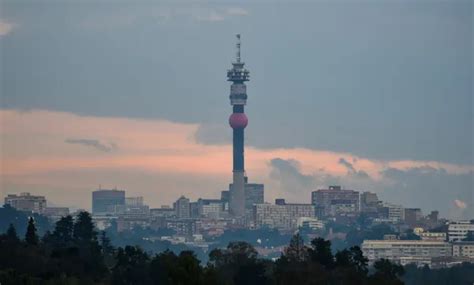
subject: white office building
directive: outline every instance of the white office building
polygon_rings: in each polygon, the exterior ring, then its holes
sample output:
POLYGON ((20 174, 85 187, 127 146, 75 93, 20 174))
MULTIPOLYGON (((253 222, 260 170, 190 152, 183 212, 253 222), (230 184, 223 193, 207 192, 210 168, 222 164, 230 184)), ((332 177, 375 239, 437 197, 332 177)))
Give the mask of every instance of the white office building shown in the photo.
POLYGON ((323 229, 324 227, 324 223, 320 220, 318 218, 304 217, 300 217, 302 218, 298 218, 297 222, 298 228, 308 228, 314 230, 323 229))
POLYGON ((387 259, 391 261, 405 265, 410 263, 414 263, 420 266, 425 265, 430 265, 432 258, 445 257, 452 257, 452 246, 449 242, 441 241, 413 240, 364 240, 362 246, 362 250, 365 256, 369 259, 369 263, 372 263, 380 259, 387 259))
POLYGON ((474 224, 469 221, 459 221, 455 222, 451 222, 448 227, 448 240, 451 241, 461 241, 467 237, 468 233, 470 231, 474 232, 474 224))
POLYGON ((315 217, 315 206, 310 204, 283 204, 279 205, 269 204, 255 204, 254 207, 254 212, 255 226, 258 228, 265 226, 272 228, 277 228, 283 230, 293 230, 297 229, 298 223, 298 219, 304 217, 312 218, 315 217))

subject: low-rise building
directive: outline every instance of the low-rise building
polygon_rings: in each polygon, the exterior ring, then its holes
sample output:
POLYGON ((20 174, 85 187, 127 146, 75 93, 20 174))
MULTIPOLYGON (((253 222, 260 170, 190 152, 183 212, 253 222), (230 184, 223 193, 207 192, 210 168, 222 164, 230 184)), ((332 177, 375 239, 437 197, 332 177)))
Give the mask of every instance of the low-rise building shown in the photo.
POLYGON ((70 212, 68 207, 47 207, 43 210, 42 214, 50 219, 50 220, 55 221, 59 220, 62 217, 68 216, 70 212))
POLYGON ((131 216, 119 216, 116 220, 117 228, 117 232, 127 231, 131 231, 136 228, 146 228, 150 227, 150 221, 149 217, 131 216))
POLYGON ((458 221, 454 222, 451 222, 448 226, 448 240, 451 241, 460 241, 464 240, 467 236, 469 232, 474 232, 474 223, 471 221, 458 221))
POLYGON ((466 257, 472 259, 474 259, 474 241, 463 241, 459 242, 454 242, 452 246, 453 246, 453 256, 458 257, 466 257))
POLYGON ((447 239, 447 234, 444 232, 421 232, 419 235, 422 240, 429 240, 446 241, 447 239))
POLYGON ((175 209, 172 208, 168 206, 161 206, 161 208, 154 208, 150 209, 150 214, 152 217, 156 217, 169 218, 176 216, 176 214, 175 209))
POLYGON ((217 219, 221 218, 222 214, 223 214, 224 208, 222 201, 219 199, 200 199, 202 198, 198 199, 197 204, 198 217, 203 218, 210 218, 217 219))
POLYGON ((314 218, 308 217, 300 217, 302 218, 298 218, 297 222, 298 228, 305 228, 313 230, 319 230, 324 228, 324 222, 315 217, 314 218))
POLYGON ((181 236, 192 236, 192 235, 197 233, 196 228, 196 220, 192 219, 168 219, 170 220, 166 220, 165 228, 171 229, 175 231, 176 235, 181 236))
POLYGON ((427 264, 429 265, 429 261, 433 258, 444 257, 448 257, 452 256, 452 247, 450 243, 443 241, 410 240, 364 240, 362 246, 362 250, 365 256, 369 259, 369 263, 372 263, 380 259, 387 259, 393 262, 404 264, 413 263, 421 266, 427 264))
POLYGON ((47 205, 47 202, 45 196, 39 196, 31 195, 29 192, 25 192, 18 195, 14 194, 9 194, 5 197, 4 202, 7 205, 9 205, 19 211, 22 211, 34 213, 43 213, 43 212, 47 205))

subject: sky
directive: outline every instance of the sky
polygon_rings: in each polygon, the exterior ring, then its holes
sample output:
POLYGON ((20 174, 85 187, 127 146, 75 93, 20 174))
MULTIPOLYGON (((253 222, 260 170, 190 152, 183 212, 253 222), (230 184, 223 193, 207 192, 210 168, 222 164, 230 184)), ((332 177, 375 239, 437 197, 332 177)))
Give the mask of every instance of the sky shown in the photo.
POLYGON ((49 204, 91 209, 91 191, 100 187, 125 189, 129 196, 141 196, 153 207, 171 203, 182 194, 194 199, 201 197, 217 198, 232 180, 231 133, 227 121, 231 111, 226 73, 235 57, 235 34, 242 33, 242 57, 251 73, 246 111, 249 119, 245 140, 246 171, 250 181, 265 183, 265 200, 271 202, 279 196, 295 202, 310 202, 310 191, 336 184, 348 189, 376 192, 381 199, 411 207, 420 207, 426 213, 435 209, 449 218, 474 218, 473 40, 474 6, 472 1, 385 0, 379 1, 157 1, 47 1, 3 0, 0 5, 0 198, 9 193, 29 192, 47 196, 49 204))

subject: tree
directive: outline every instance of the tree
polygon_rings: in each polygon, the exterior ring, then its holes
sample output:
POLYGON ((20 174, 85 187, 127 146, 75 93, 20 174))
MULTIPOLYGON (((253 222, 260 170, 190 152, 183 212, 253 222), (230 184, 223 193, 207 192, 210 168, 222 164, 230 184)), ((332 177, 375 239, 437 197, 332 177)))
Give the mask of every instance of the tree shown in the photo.
POLYGON ((465 239, 462 240, 464 241, 474 241, 474 231, 468 231, 465 239))
POLYGON ((117 253, 117 262, 112 271, 112 284, 149 284, 150 282, 148 271, 149 267, 149 256, 143 250, 138 247, 132 246, 127 246, 124 248, 118 248, 117 253))
POLYGON ((100 239, 100 243, 102 251, 104 254, 108 254, 113 252, 114 248, 111 244, 110 237, 109 239, 105 231, 102 231, 101 234, 100 239))
POLYGON ((150 270, 151 278, 154 284, 172 284, 172 277, 175 273, 173 271, 177 265, 177 261, 178 257, 173 252, 169 250, 165 250, 165 251, 161 253, 156 255, 152 260, 150 264, 150 270))
POLYGON ((288 247, 279 259, 275 263, 273 277, 275 284, 310 284, 316 282, 317 284, 321 284, 325 283, 321 279, 327 278, 320 273, 324 270, 320 264, 311 262, 308 257, 308 250, 306 247, 302 248, 300 244, 300 237, 294 236, 288 247))
POLYGON ((308 256, 308 249, 304 244, 304 242, 301 236, 297 232, 291 239, 288 247, 286 247, 284 251, 284 255, 288 260, 290 262, 302 262, 307 260, 308 256))
POLYGON ((87 212, 84 211, 79 213, 73 227, 73 236, 76 242, 83 244, 84 243, 92 242, 97 241, 97 233, 94 229, 94 224, 93 224, 91 215, 87 212))
POLYGON ((59 220, 56 223, 55 229, 53 233, 53 237, 56 241, 57 242, 63 245, 63 246, 71 242, 72 242, 73 239, 74 225, 72 216, 68 215, 68 216, 63 217, 59 220))
POLYGON ((216 269, 218 277, 222 283, 228 283, 227 280, 232 280, 233 284, 263 284, 266 280, 264 263, 257 258, 258 254, 256 250, 249 243, 243 242, 230 242, 226 249, 215 249, 210 252, 209 257, 209 265, 214 267, 216 269))
POLYGON ((367 278, 368 270, 368 259, 364 257, 362 252, 358 245, 350 248, 339 251, 335 254, 335 267, 332 276, 333 283, 342 284, 365 284, 367 278))
POLYGON ((203 284, 203 269, 200 264, 200 261, 197 259, 195 254, 191 251, 184 250, 177 256, 172 252, 167 250, 157 255, 151 260, 150 269, 151 278, 154 284, 203 284))
POLYGON ((331 242, 318 237, 311 241, 312 248, 309 249, 309 251, 310 259, 314 262, 316 262, 322 265, 328 269, 331 269, 334 265, 334 257, 331 251, 331 242))
POLYGON ((110 239, 107 235, 105 231, 102 231, 100 237, 100 243, 101 251, 104 261, 105 264, 109 267, 111 267, 114 263, 115 255, 114 257, 115 252, 115 248, 112 245, 110 239))
POLYGON ((368 271, 368 259, 364 256, 362 251, 361 248, 357 246, 354 246, 349 249, 350 251, 351 264, 353 265, 357 272, 367 275, 368 271))
POLYGON ((373 284, 396 285, 402 285, 403 283, 400 278, 404 273, 404 269, 401 265, 393 263, 386 259, 380 259, 374 263, 375 272, 369 279, 369 284, 373 284))
POLYGON ((37 231, 33 217, 30 217, 28 222, 27 231, 25 236, 25 240, 28 245, 38 245, 39 237, 38 239, 37 231))
POLYGON ((8 241, 16 243, 17 242, 19 242, 19 239, 15 228, 13 224, 10 224, 6 233, 6 237, 8 241))

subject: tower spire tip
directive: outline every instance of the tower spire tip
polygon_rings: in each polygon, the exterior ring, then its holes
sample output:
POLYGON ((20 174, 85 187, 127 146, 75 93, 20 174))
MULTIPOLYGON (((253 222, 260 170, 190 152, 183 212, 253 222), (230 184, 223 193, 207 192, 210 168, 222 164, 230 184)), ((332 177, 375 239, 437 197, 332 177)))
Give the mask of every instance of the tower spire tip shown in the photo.
POLYGON ((241 36, 240 34, 236 34, 237 41, 236 48, 237 46, 237 50, 236 59, 237 63, 240 63, 241 59, 241 49, 240 51, 241 47, 241 36))

